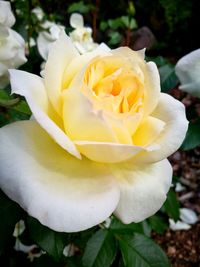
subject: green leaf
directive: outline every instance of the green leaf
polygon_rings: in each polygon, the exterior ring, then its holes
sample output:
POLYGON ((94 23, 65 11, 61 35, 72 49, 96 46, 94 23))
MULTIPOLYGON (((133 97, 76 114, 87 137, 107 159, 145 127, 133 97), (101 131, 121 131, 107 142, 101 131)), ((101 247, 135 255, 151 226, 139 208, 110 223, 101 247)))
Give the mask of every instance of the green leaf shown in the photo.
POLYGON ((37 244, 57 261, 59 261, 63 256, 63 250, 66 245, 67 245, 68 241, 67 236, 63 233, 57 232, 52 230, 45 226, 40 223, 35 219, 31 217, 29 217, 27 221, 27 225, 29 233, 34 242, 37 244))
POLYGON ((123 234, 134 234, 132 233, 137 232, 143 234, 147 236, 150 236, 151 232, 151 228, 147 221, 144 221, 140 223, 136 223, 124 224, 120 221, 118 219, 114 218, 111 223, 110 228, 114 233, 123 234))
POLYGON ((132 236, 120 236, 118 237, 119 241, 119 244, 123 259, 125 267, 169 267, 170 265, 169 261, 168 261, 167 257, 160 247, 152 240, 149 238, 143 235, 136 233, 132 236))
POLYGON ((129 27, 132 31, 132 29, 136 29, 138 26, 136 20, 133 18, 131 18, 129 25, 129 27))
POLYGON ((52 258, 51 258, 47 255, 43 255, 38 258, 34 259, 33 264, 30 266, 35 267, 63 267, 63 264, 58 263, 52 260, 52 258))
POLYGON ((30 116, 32 113, 27 103, 25 102, 27 101, 21 100, 19 103, 12 107, 13 110, 26 114, 30 116))
POLYGON ((199 145, 200 145, 200 119, 197 120, 193 122, 190 122, 189 125, 187 133, 184 141, 181 147, 182 150, 189 150, 194 148, 199 145))
POLYGON ((168 228, 168 224, 165 219, 166 218, 161 217, 163 216, 158 215, 154 215, 148 219, 149 222, 151 226, 154 231, 160 234, 163 234, 166 229, 168 228))
POLYGON ((124 24, 126 28, 129 28, 130 20, 129 22, 129 17, 127 16, 122 16, 121 19, 122 23, 124 24))
POLYGON ((160 67, 159 69, 161 81, 161 91, 163 92, 167 92, 171 89, 177 86, 178 82, 178 79, 176 75, 175 74, 174 66, 170 64, 166 64, 166 65, 160 67))
POLYGON ((115 45, 120 43, 122 39, 122 35, 118 32, 109 32, 108 37, 109 35, 110 40, 109 41, 109 45, 115 45))
POLYGON ((114 19, 110 19, 108 20, 108 24, 111 29, 116 30, 122 27, 123 27, 123 23, 121 19, 121 17, 114 19))
POLYGON ((0 190, 0 237, 0 254, 1 254, 12 238, 13 232, 14 232, 15 224, 20 220, 22 215, 22 211, 18 204, 17 204, 11 200, 0 190))
POLYGON ((101 229, 95 233, 89 240, 86 246, 82 261, 83 261, 83 266, 86 267, 110 267, 116 255, 117 249, 116 245, 116 241, 114 237, 108 230, 104 229, 101 229))
POLYGON ((69 7, 67 11, 68 13, 72 13, 77 12, 84 14, 89 12, 90 11, 94 9, 94 6, 91 4, 86 4, 82 1, 80 1, 78 2, 72 3, 69 7))
POLYGON ((170 190, 167 195, 167 198, 165 202, 163 208, 164 206, 164 209, 168 215, 169 216, 172 218, 176 221, 179 219, 180 213, 180 205, 177 199, 175 192, 171 189, 170 190))

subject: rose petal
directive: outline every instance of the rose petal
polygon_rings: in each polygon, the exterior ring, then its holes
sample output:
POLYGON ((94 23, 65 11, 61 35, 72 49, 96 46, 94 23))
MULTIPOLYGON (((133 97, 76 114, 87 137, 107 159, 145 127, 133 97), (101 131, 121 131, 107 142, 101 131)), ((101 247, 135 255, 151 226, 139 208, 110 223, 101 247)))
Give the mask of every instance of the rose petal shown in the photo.
POLYGON ((22 71, 16 70, 10 70, 10 74, 11 82, 12 92, 22 95, 25 97, 33 113, 34 117, 38 122, 52 137, 58 144, 70 153, 75 156, 79 158, 81 157, 74 144, 62 130, 59 126, 60 122, 57 117, 55 113, 49 105, 48 100, 44 86, 43 79, 38 76, 22 71), (49 117, 49 115, 56 120, 57 124, 49 117))
POLYGON ((152 114, 152 116, 158 119, 164 121, 165 125, 164 129, 154 143, 159 145, 160 149, 154 151, 142 152, 136 157, 132 160, 136 163, 135 164, 140 162, 143 163, 149 163, 158 161, 162 160, 167 157, 173 153, 179 148, 183 141, 185 137, 187 130, 188 126, 188 122, 185 115, 185 108, 183 104, 167 94, 161 93, 160 98, 158 105, 155 110, 152 114))
POLYGON ((113 180, 113 176, 105 165, 92 162, 85 158, 78 160, 68 154, 57 145, 39 126, 35 121, 21 121, 1 128, 0 133, 1 146, 0 155, 0 185, 4 192, 12 199, 16 201, 32 216, 36 218, 43 224, 57 231, 74 232, 83 230, 102 222, 111 215, 117 204, 119 199, 119 189, 117 183, 113 180))
POLYGON ((197 97, 200 97, 200 74, 199 76, 200 70, 200 49, 198 49, 194 51, 181 58, 178 62, 175 69, 177 75, 181 83, 180 89, 193 95, 197 97))
POLYGON ((114 133, 109 125, 105 120, 101 111, 94 110, 91 102, 80 92, 71 88, 66 91, 63 96, 64 101, 63 112, 63 118, 65 130, 69 137, 73 140, 87 141, 87 140, 91 141, 106 142, 117 142, 117 140, 114 133))
POLYGON ((135 166, 131 164, 118 164, 113 166, 113 172, 116 176, 118 180, 120 187, 121 194, 119 203, 114 213, 121 220, 125 223, 139 222, 154 214, 158 210, 160 209, 166 198, 166 194, 170 188, 172 176, 172 168, 167 159, 154 164, 135 166))
POLYGON ((160 78, 157 66, 156 65, 154 62, 148 62, 146 65, 145 74, 144 72, 145 78, 145 90, 146 94, 144 100, 144 114, 149 116, 156 107, 159 101, 160 93, 160 78))
POLYGON ((93 161, 107 163, 115 163, 125 161, 133 157, 143 149, 144 148, 132 145, 121 144, 115 143, 98 142, 84 141, 74 141, 74 142, 77 146, 79 151, 84 155, 93 161))
POLYGON ((135 145, 140 146, 146 146, 151 144, 156 139, 163 129, 165 125, 165 124, 163 121, 153 117, 149 116, 139 125, 139 126, 135 133, 133 137, 133 141, 135 145))
POLYGON ((67 66, 71 61, 73 59, 79 55, 79 54, 75 47, 68 36, 63 32, 60 35, 59 39, 53 44, 52 45, 49 51, 48 59, 46 63, 44 73, 45 85, 46 91, 47 89, 48 96, 55 110, 60 114, 62 113, 62 103, 60 93, 61 95, 63 76, 65 69, 67 66))

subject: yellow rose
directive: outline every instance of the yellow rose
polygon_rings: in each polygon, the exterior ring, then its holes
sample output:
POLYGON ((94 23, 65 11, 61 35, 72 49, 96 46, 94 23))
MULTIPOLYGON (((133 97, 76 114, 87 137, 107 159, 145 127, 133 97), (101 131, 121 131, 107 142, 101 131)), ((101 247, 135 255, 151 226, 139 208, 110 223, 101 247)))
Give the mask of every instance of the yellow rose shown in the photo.
POLYGON ((166 157, 172 153, 182 144, 187 128, 184 106, 169 95, 160 93, 160 82, 157 67, 153 62, 145 63, 143 50, 136 52, 126 47, 111 50, 103 44, 92 52, 80 55, 68 37, 63 33, 51 48, 46 65, 43 78, 22 71, 10 70, 12 91, 25 97, 33 113, 33 119, 29 121, 20 121, 4 127, 0 131, 1 150, 0 155, 0 186, 8 195, 42 223, 57 231, 73 232, 83 230, 93 226, 103 221, 113 213, 125 223, 141 221, 155 213, 162 205, 166 198, 166 194, 171 184, 172 169, 166 157))

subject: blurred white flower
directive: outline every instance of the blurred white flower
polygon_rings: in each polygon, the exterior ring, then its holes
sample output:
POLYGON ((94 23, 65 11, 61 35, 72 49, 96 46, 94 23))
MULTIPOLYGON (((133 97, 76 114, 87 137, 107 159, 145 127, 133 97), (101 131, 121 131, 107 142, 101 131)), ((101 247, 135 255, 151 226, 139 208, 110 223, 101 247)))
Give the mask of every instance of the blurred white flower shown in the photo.
POLYGON ((70 257, 75 255, 75 251, 76 249, 74 245, 72 244, 68 244, 68 245, 64 247, 63 254, 65 257, 70 257))
POLYGON ((22 234, 25 229, 25 224, 23 220, 20 220, 17 224, 16 222, 15 228, 13 234, 14 237, 17 237, 22 234))
POLYGON ((22 37, 15 31, 9 28, 15 23, 15 19, 13 13, 12 14, 10 3, 5 1, 0 1, 0 87, 2 88, 7 85, 8 81, 8 69, 11 68, 17 68, 21 65, 26 62, 25 51, 25 43, 22 37))
POLYGON ((181 230, 188 230, 190 229, 192 224, 195 224, 198 220, 198 218, 196 214, 193 210, 186 208, 181 208, 180 211, 180 219, 182 220, 178 220, 176 223, 173 219, 169 219, 170 229, 174 231, 181 230))
POLYGON ((181 192, 185 190, 186 189, 181 183, 177 182, 175 188, 176 193, 177 192, 181 192))
POLYGON ((38 50, 43 59, 46 60, 48 56, 49 50, 51 46, 59 37, 60 33, 64 30, 64 26, 55 24, 55 23, 48 21, 46 21, 46 22, 42 24, 43 28, 48 29, 49 29, 49 32, 45 31, 40 32, 37 39, 37 44, 38 50))
POLYGON ((35 15, 39 21, 43 21, 42 20, 44 17, 44 13, 41 7, 39 7, 39 6, 35 8, 31 11, 34 15, 35 13, 35 15))
POLYGON ((181 84, 179 88, 184 91, 189 93, 194 96, 199 97, 200 97, 200 49, 198 49, 194 51, 181 58, 177 63, 175 68, 176 72, 181 84))
POLYGON ((190 225, 186 223, 179 220, 176 222, 172 219, 169 219, 169 225, 170 229, 174 231, 183 230, 188 230, 192 227, 190 225))
POLYGON ((181 208, 180 211, 180 217, 183 222, 190 224, 195 224, 198 220, 197 214, 192 210, 187 208, 181 208))
POLYGON ((13 26, 15 22, 15 18, 11 10, 11 7, 9 2, 5 1, 0 1, 0 27, 11 27, 13 26))
POLYGON ((89 27, 84 27, 84 25, 83 16, 77 13, 73 13, 70 18, 70 24, 74 29, 69 35, 72 41, 80 53, 83 54, 86 52, 88 52, 93 50, 99 45, 93 41, 92 36, 92 29, 89 27))

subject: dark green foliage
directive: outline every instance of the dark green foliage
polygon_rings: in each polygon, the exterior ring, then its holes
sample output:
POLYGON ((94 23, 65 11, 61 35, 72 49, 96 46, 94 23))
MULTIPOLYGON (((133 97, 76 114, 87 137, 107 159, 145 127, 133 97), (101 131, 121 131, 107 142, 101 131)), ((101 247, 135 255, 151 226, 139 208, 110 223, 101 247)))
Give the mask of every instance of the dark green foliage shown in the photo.
POLYGON ((120 236, 118 237, 119 241, 119 244, 123 259, 125 267, 169 267, 170 265, 168 260, 166 256, 159 246, 154 243, 153 240, 150 239, 140 234, 136 233, 132 236, 120 236))
POLYGON ((177 199, 175 192, 174 193, 173 189, 170 189, 170 190, 167 195, 167 198, 164 204, 164 206, 163 206, 167 214, 176 221, 179 219, 180 213, 180 209, 179 211, 180 205, 177 199))
POLYGON ((193 122, 192 120, 189 124, 189 127, 184 141, 181 147, 181 149, 185 150, 189 150, 194 148, 199 145, 200 145, 200 119, 198 119, 193 122))

